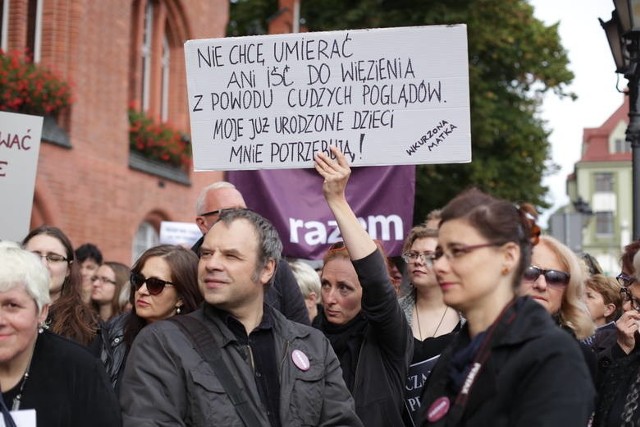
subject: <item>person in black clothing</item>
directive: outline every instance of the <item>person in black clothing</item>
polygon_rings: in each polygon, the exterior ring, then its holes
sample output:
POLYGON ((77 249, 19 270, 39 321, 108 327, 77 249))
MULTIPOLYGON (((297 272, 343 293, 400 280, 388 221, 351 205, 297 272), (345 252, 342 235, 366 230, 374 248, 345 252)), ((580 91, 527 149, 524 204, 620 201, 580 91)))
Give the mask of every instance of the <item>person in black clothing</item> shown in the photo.
POLYGON ((129 298, 132 305, 132 310, 111 319, 103 328, 100 357, 105 366, 115 390, 119 394, 121 381, 128 353, 135 338, 143 328, 152 323, 178 315, 183 315, 196 310, 203 300, 197 281, 198 258, 188 249, 175 245, 164 244, 147 249, 133 265, 130 276, 131 285, 129 298))
POLYGON ((597 372, 597 364, 596 355, 590 346, 582 341, 591 336, 595 330, 595 325, 592 320, 585 302, 585 282, 588 272, 586 266, 571 249, 554 238, 549 236, 541 236, 539 242, 533 250, 531 265, 525 269, 520 289, 522 295, 528 295, 543 306, 555 320, 559 327, 578 340, 585 360, 595 384, 597 372))
POLYGON ((49 274, 36 255, 22 249, 10 242, 0 242, 0 334, 3 338, 0 342, 0 385, 1 391, 0 410, 6 426, 16 426, 10 411, 35 410, 35 426, 40 427, 84 427, 89 425, 100 427, 117 427, 121 425, 120 408, 101 363, 80 345, 43 329, 50 301, 49 290, 49 274))
MULTIPOLYGON (((247 207, 242 195, 232 183, 220 181, 207 186, 201 191, 196 203, 196 223, 204 236, 196 242, 191 249, 198 255, 205 235, 208 231, 219 218, 220 211, 224 209, 243 208, 247 207)), ((309 325, 310 323, 307 311, 301 291, 289 266, 285 259, 280 259, 277 266, 274 280, 271 286, 267 289, 265 297, 266 303, 278 310, 290 320, 309 325)))
POLYGON ((620 318, 616 321, 614 330, 602 339, 601 350, 598 354, 598 371, 597 382, 598 398, 593 426, 603 427, 640 424, 640 413, 637 402, 640 391, 640 336, 638 332, 640 327, 640 241, 635 241, 625 246, 621 259, 622 265, 622 272, 616 277, 621 287, 621 294, 623 301, 623 312, 620 318))
POLYGON ((538 243, 539 229, 529 215, 533 207, 527 205, 517 207, 507 201, 498 199, 472 188, 457 196, 443 208, 433 266, 446 304, 461 312, 466 322, 449 347, 443 352, 428 379, 421 400, 420 418, 422 426, 542 426, 583 427, 587 425, 593 410, 595 394, 594 386, 576 340, 558 327, 545 309, 529 297, 517 297, 523 271, 530 265, 532 244, 538 243))
POLYGON ((401 306, 413 331, 414 345, 414 352, 407 378, 405 394, 405 425, 414 426, 418 421, 413 418, 417 415, 420 405, 419 396, 421 396, 424 383, 442 351, 448 346, 462 325, 462 319, 458 312, 444 303, 442 293, 436 279, 432 261, 437 242, 438 230, 420 225, 412 228, 404 242, 402 256, 407 264, 407 271, 411 286, 410 292, 398 301, 401 306))
POLYGON ((341 365, 344 379, 355 400, 356 412, 366 427, 402 426, 403 398, 407 369, 413 353, 413 340, 408 322, 397 301, 397 295, 391 281, 384 255, 362 226, 346 200, 345 189, 351 172, 344 155, 335 147, 330 147, 337 160, 331 160, 328 155, 321 153, 316 157, 315 168, 324 179, 323 192, 328 205, 334 215, 344 241, 334 244, 325 255, 321 278, 321 288, 324 311, 318 314, 314 323, 329 339, 341 365))

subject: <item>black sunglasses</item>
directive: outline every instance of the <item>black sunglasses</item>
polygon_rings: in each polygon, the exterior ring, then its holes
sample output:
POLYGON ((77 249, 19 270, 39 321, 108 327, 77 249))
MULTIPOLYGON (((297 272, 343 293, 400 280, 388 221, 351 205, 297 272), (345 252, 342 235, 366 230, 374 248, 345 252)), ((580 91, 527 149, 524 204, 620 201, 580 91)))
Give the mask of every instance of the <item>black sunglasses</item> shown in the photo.
POLYGON ((630 286, 631 284, 635 282, 635 278, 626 274, 622 272, 617 276, 616 275, 616 279, 621 286, 626 287, 630 286))
POLYGON ((536 266, 530 266, 524 271, 523 278, 527 281, 533 282, 533 281, 537 280, 540 275, 543 275, 547 284, 554 286, 564 286, 568 285, 570 278, 570 274, 562 271, 554 270, 548 270, 542 269, 536 266))
POLYGON ((631 291, 627 288, 623 286, 620 290, 620 293, 624 302, 630 302, 631 306, 631 308, 637 311, 640 311, 640 301, 632 295, 631 291))
POLYGON ((152 277, 146 278, 140 273, 132 273, 130 277, 130 282, 134 287, 136 291, 140 289, 145 282, 147 289, 150 295, 157 295, 161 293, 166 285, 174 286, 174 284, 170 282, 158 278, 152 277))

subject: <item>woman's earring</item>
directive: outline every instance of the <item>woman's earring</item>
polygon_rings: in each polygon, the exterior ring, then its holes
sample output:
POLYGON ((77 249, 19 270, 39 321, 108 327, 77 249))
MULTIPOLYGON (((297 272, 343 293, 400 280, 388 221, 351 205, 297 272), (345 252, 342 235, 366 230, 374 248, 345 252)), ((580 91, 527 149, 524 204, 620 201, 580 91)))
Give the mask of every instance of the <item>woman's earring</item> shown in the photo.
POLYGON ((39 323, 38 328, 38 332, 39 334, 43 333, 43 332, 45 328, 45 327, 44 323, 39 323))
POLYGON ((176 314, 180 314, 181 312, 181 306, 177 306, 176 309, 176 314))

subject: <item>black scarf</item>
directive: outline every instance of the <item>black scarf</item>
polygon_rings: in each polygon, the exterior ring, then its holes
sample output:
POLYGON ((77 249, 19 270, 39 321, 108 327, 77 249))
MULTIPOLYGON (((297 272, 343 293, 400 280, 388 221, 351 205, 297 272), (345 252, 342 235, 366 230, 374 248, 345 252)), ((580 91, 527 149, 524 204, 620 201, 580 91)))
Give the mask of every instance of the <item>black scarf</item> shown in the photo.
POLYGON ((322 330, 330 342, 340 362, 344 380, 349 390, 353 391, 355 377, 355 373, 360 349, 368 322, 362 311, 351 320, 347 323, 342 325, 336 325, 329 322, 323 313, 319 313, 317 317, 319 320, 317 324, 318 329, 322 330))

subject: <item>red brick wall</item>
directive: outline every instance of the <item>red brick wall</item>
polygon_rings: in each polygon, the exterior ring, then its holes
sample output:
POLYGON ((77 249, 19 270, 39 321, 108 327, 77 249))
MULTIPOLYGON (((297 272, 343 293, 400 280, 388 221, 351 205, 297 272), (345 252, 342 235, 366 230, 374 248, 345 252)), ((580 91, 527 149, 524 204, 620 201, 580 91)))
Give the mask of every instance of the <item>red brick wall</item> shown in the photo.
MULTIPOLYGON (((35 227, 45 222, 62 228, 76 246, 86 242, 93 242, 101 248, 106 259, 130 263, 133 236, 140 223, 148 217, 174 221, 192 222, 194 218, 194 204, 199 191, 206 184, 222 178, 221 172, 191 173, 191 186, 181 185, 159 177, 132 170, 128 166, 129 153, 127 108, 130 100, 131 65, 132 0, 45 0, 44 4, 41 63, 57 71, 73 85, 74 104, 62 122, 70 136, 72 148, 68 150, 46 142, 41 145, 31 225, 35 227)), ((187 39, 224 36, 228 12, 228 0, 167 0, 167 13, 178 13, 187 39)), ((173 66, 183 73, 171 82, 172 98, 170 122, 187 132, 189 128, 184 71, 184 57, 181 51, 172 53, 173 66)), ((10 48, 24 46, 26 0, 11 0, 10 48)))

